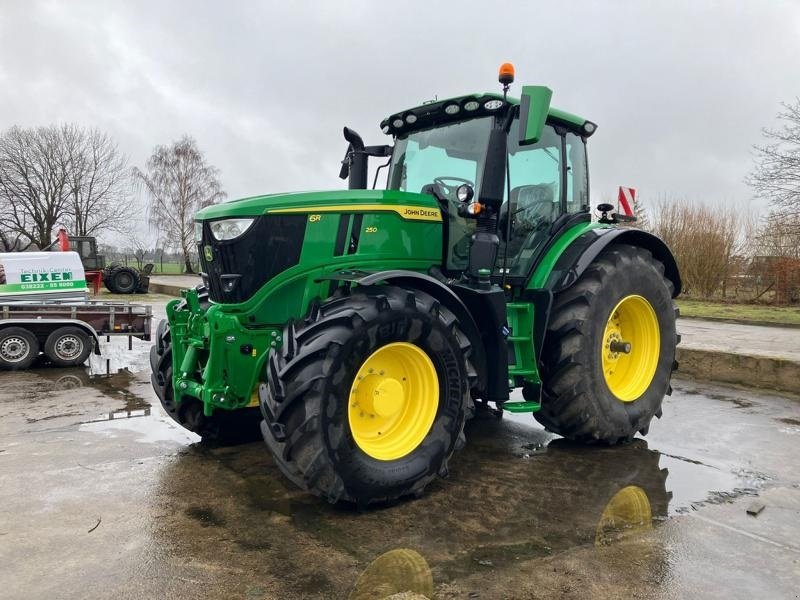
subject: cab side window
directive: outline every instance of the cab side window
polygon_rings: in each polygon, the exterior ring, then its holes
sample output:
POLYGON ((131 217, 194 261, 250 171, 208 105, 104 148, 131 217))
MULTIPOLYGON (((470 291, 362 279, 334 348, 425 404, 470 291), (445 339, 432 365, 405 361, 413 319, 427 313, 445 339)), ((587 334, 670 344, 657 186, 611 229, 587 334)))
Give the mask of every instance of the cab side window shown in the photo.
POLYGON ((574 213, 588 210, 589 202, 588 173, 586 155, 586 147, 583 139, 573 133, 568 132, 565 139, 566 145, 567 170, 566 177, 567 182, 566 207, 566 213, 574 213))
POLYGON ((506 263, 510 275, 526 276, 542 244, 547 240, 549 227, 561 213, 561 161, 562 139, 551 126, 546 126, 540 140, 535 144, 524 146, 518 145, 518 120, 514 121, 509 136, 510 203, 505 197, 501 215, 510 214, 512 221, 511 236, 507 243, 507 247, 499 252, 501 264, 503 254, 507 249, 508 255, 506 263))

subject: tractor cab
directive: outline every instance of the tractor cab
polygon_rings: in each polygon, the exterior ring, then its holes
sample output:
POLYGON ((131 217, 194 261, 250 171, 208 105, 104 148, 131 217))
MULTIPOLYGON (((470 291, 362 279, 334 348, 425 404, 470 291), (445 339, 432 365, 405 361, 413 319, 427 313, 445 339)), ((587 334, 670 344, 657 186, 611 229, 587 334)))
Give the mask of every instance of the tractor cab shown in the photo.
POLYGON ((388 189, 433 194, 447 217, 444 235, 444 268, 451 275, 469 271, 469 256, 473 236, 482 224, 497 218, 500 241, 493 272, 520 283, 527 279, 541 250, 552 236, 573 218, 589 219, 589 202, 586 139, 595 129, 592 123, 553 110, 533 144, 520 131, 519 102, 490 96, 467 96, 413 109, 391 119, 391 130, 396 138, 388 175, 388 189), (494 130, 506 138, 506 145, 489 144, 494 130), (440 114, 426 120, 416 116, 416 112, 440 114), (500 198, 487 199, 493 194, 500 198))
POLYGON ((590 221, 586 140, 597 129, 595 124, 582 118, 550 107, 551 90, 541 86, 523 86, 521 99, 509 98, 506 93, 513 78, 513 72, 500 75, 504 94, 474 94, 429 103, 393 114, 381 123, 382 131, 394 137, 395 145, 364 147, 355 133, 346 129, 345 135, 351 142, 341 177, 350 176, 350 188, 366 187, 366 156, 390 156, 387 189, 433 195, 438 202, 444 216, 442 270, 450 277, 477 278, 479 271, 489 270, 495 280, 520 286, 525 284, 547 245, 566 227, 577 222, 590 221))

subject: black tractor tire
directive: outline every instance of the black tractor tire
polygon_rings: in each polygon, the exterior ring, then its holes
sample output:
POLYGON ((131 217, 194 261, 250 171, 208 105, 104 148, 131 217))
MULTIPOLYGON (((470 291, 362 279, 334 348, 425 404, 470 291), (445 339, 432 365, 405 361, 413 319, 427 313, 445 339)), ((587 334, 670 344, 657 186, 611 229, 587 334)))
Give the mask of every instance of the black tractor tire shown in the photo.
POLYGON ((116 266, 111 268, 107 276, 103 279, 108 290, 113 293, 124 294, 131 294, 135 293, 139 286, 139 274, 134 268, 123 266, 116 266))
POLYGON ((71 367, 85 363, 92 351, 93 341, 90 335, 83 329, 72 326, 65 326, 55 330, 47 337, 44 347, 44 355, 55 365, 61 367, 71 367))
POLYGON ((250 407, 234 410, 217 409, 210 417, 204 415, 202 403, 197 399, 186 398, 179 403, 175 403, 172 382, 172 350, 170 330, 167 320, 162 320, 157 327, 155 343, 150 349, 151 383, 164 411, 177 423, 186 429, 200 436, 204 442, 213 445, 234 445, 256 441, 261 437, 259 426, 261 415, 258 407, 250 407))
POLYGON ((475 373, 469 361, 470 345, 454 314, 430 295, 419 291, 390 286, 363 286, 351 293, 312 305, 307 317, 300 322, 290 321, 284 329, 282 347, 269 355, 267 384, 262 384, 259 393, 264 420, 262 427, 263 436, 280 470, 298 486, 333 503, 342 502, 354 503, 361 507, 376 503, 389 503, 408 495, 420 496, 427 485, 439 476, 446 477, 451 454, 464 445, 463 429, 469 401, 470 378, 475 373), (390 460, 379 460, 363 451, 355 440, 348 421, 351 387, 361 366, 376 350, 396 342, 410 343, 423 351, 433 364, 439 387, 439 401, 433 422, 423 440, 406 454, 390 460))
POLYGON ((572 440, 612 444, 628 442, 638 432, 645 436, 653 416, 660 417, 663 397, 671 393, 670 380, 675 366, 675 349, 679 340, 675 324, 677 312, 672 299, 674 286, 664 275, 664 265, 643 248, 621 244, 613 244, 598 255, 573 286, 555 296, 541 360, 543 386, 541 410, 533 415, 545 428, 572 440), (659 353, 653 377, 644 392, 632 401, 622 402, 610 389, 604 376, 602 356, 604 341, 603 336, 612 311, 622 299, 632 295, 641 296, 650 304, 657 318, 659 333, 659 353))
POLYGON ((23 370, 29 368, 37 358, 40 352, 40 345, 38 339, 33 333, 22 327, 7 327, 0 329, 0 369, 11 370, 23 370))

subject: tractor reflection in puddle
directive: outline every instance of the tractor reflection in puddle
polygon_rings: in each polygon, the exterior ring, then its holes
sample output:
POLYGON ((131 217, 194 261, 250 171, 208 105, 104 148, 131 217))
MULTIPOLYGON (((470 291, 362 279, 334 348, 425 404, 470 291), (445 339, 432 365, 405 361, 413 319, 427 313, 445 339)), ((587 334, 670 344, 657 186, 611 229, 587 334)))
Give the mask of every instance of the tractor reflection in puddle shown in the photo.
MULTIPOLYGON (((603 553, 605 549, 620 542, 633 540, 653 529, 654 522, 666 518, 669 493, 665 489, 666 469, 658 469, 658 453, 647 450, 646 458, 651 458, 655 471, 641 471, 641 464, 632 470, 618 473, 620 480, 638 482, 620 486, 608 496, 605 505, 592 502, 600 497, 590 494, 580 495, 576 503, 568 502, 577 513, 596 515, 593 540, 587 540, 601 553, 599 557, 605 564, 610 561, 603 553)), ((375 558, 358 578, 349 595, 350 600, 388 598, 395 594, 410 593, 415 597, 434 598, 434 577, 428 562, 419 551, 409 548, 395 548, 375 558)), ((563 543, 542 547, 538 553, 534 543, 529 546, 518 541, 506 546, 513 549, 511 554, 504 556, 488 545, 468 551, 468 555, 474 564, 502 568, 502 562, 536 555, 551 556, 575 546, 578 539, 585 539, 585 533, 576 528, 573 535, 561 538, 563 543)), ((451 564, 437 563, 438 568, 454 577, 465 563, 456 559, 451 564)), ((651 554, 656 560, 662 560, 662 553, 658 551, 651 554)), ((514 588, 513 573, 509 579, 509 588, 514 588)), ((652 571, 657 572, 663 570, 663 565, 658 565, 652 571)), ((467 570, 477 570, 467 563, 467 570)), ((592 481, 584 481, 584 485, 591 485, 592 481)), ((547 535, 548 540, 559 539, 547 535)))
POLYGON ((640 439, 624 447, 587 449, 510 421, 476 423, 467 448, 451 466, 455 475, 419 500, 362 512, 325 503, 287 485, 270 459, 264 455, 257 443, 217 449, 199 443, 188 447, 161 470, 158 512, 164 516, 154 529, 156 543, 182 564, 204 564, 211 574, 235 564, 239 573, 245 572, 252 586, 267 586, 276 596, 378 598, 405 591, 428 597, 441 586, 484 591, 491 597, 528 584, 539 563, 561 554, 600 565, 611 574, 640 568, 661 578, 669 566, 658 538, 647 534, 666 516, 671 495, 666 488, 667 470, 658 467, 661 456, 640 439), (198 509, 214 511, 213 527, 192 517, 198 509))
POLYGON ((408 548, 397 548, 383 554, 371 562, 358 579, 348 598, 352 600, 370 600, 378 598, 386 598, 399 593, 412 593, 429 598, 433 597, 434 588, 432 571, 424 557, 416 551, 408 548))

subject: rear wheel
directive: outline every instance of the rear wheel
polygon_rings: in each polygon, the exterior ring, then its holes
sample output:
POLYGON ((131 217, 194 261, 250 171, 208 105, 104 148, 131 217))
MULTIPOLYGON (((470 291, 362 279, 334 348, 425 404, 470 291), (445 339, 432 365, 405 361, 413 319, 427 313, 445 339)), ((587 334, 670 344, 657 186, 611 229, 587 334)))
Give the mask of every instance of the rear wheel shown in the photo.
POLYGON ((60 367, 69 367, 83 364, 88 358, 92 348, 92 339, 84 330, 76 327, 68 326, 56 329, 47 338, 44 348, 44 353, 52 363, 60 367))
POLYGON ((20 327, 7 327, 0 330, 0 368, 11 370, 19 370, 29 368, 39 355, 39 343, 36 337, 32 332, 20 327))
POLYGON ((216 410, 210 417, 204 415, 202 403, 198 400, 186 397, 179 403, 174 402, 174 395, 172 373, 172 347, 169 326, 167 320, 162 320, 157 328, 155 344, 150 348, 151 383, 165 411, 173 420, 186 429, 197 434, 206 442, 223 445, 229 445, 255 441, 261 437, 259 428, 260 412, 257 406, 234 410, 216 410))
POLYGON ((127 294, 131 294, 135 292, 139 286, 139 276, 136 270, 130 267, 121 266, 117 266, 112 268, 108 274, 104 279, 104 283, 109 290, 114 293, 127 294))
POLYGON ((361 505, 390 501, 411 494, 418 495, 438 476, 447 474, 447 463, 453 451, 463 443, 463 428, 469 397, 469 341, 460 330, 455 315, 426 293, 387 286, 361 288, 351 295, 333 299, 313 307, 305 321, 286 325, 281 349, 270 354, 267 380, 260 390, 264 437, 281 471, 297 485, 331 501, 349 501, 361 505))
POLYGON ((661 417, 661 405, 664 395, 671 393, 670 379, 675 363, 676 332, 675 323, 676 312, 672 300, 672 283, 664 277, 664 266, 645 249, 627 245, 613 245, 600 254, 575 284, 555 297, 542 357, 543 387, 542 409, 534 416, 549 430, 575 440, 614 443, 630 440, 638 431, 646 435, 653 416, 661 417))

